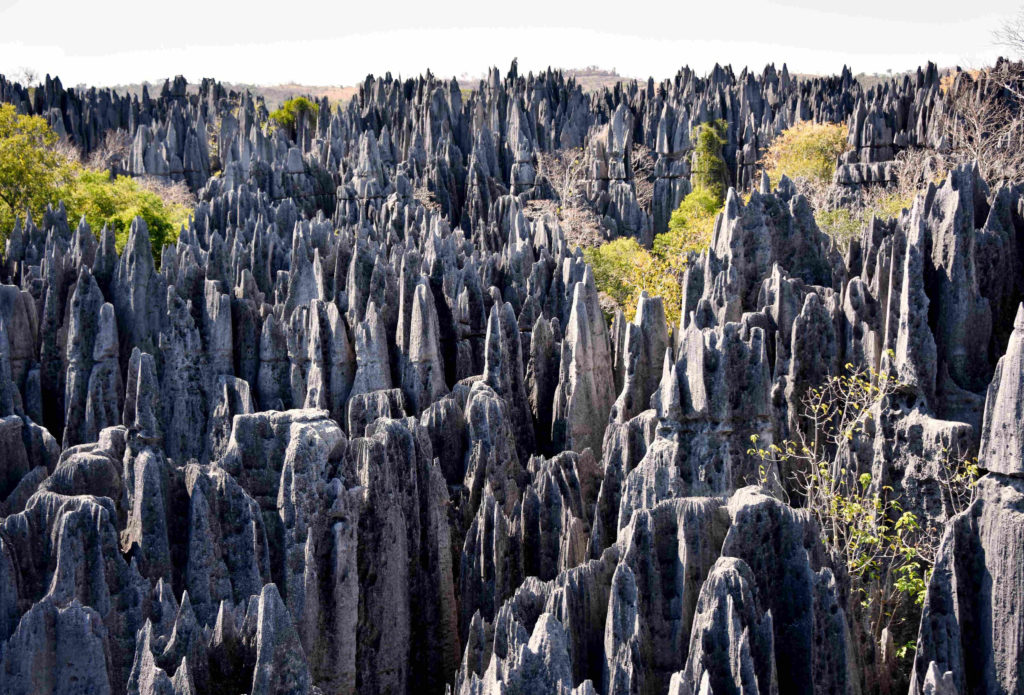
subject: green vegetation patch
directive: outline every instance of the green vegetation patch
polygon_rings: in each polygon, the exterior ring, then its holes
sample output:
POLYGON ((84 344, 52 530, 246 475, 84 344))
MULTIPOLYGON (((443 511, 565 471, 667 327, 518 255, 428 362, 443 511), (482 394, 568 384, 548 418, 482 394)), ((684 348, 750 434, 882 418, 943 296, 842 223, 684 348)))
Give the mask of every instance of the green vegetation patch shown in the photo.
POLYGON ((10 104, 1 104, 0 109, 0 241, 5 240, 14 224, 15 217, 24 218, 26 212, 30 212, 35 220, 40 220, 48 204, 56 201, 56 193, 68 178, 69 172, 62 157, 55 148, 58 138, 44 118, 18 114, 14 106, 10 104))
POLYGON ((673 326, 679 322, 681 307, 681 284, 689 252, 699 252, 707 248, 711 240, 717 215, 722 209, 728 179, 726 163, 722 154, 726 125, 723 120, 700 124, 694 131, 695 147, 692 156, 692 190, 672 213, 667 231, 656 236, 649 252, 633 239, 618 239, 584 251, 585 260, 593 267, 597 287, 615 306, 622 309, 627 319, 632 320, 641 291, 646 291, 649 295, 662 297, 668 322, 673 326))
POLYGON ((111 179, 106 172, 79 168, 76 174, 59 194, 69 212, 69 219, 73 222, 84 215, 93 232, 98 235, 106 225, 115 232, 116 246, 119 253, 124 249, 132 221, 137 215, 146 222, 154 255, 159 263, 159 253, 164 245, 176 242, 181 226, 187 224, 192 210, 179 203, 166 201, 155 191, 145 187, 139 180, 126 176, 121 176, 111 179))
POLYGON ((783 174, 791 179, 804 178, 823 184, 830 184, 834 176, 838 159, 847 147, 847 126, 837 123, 817 123, 803 121, 784 131, 772 142, 762 161, 772 185, 777 185, 783 174))
POLYGON ((873 218, 885 220, 898 217, 903 209, 911 206, 913 198, 893 191, 884 191, 867 199, 861 206, 855 208, 843 207, 832 209, 818 209, 814 215, 818 228, 834 239, 839 247, 843 249, 847 248, 851 240, 858 238, 873 218))
POLYGON ((296 137, 299 119, 310 113, 314 121, 317 117, 319 112, 319 105, 307 98, 299 96, 286 100, 278 109, 271 113, 269 117, 278 127, 286 129, 292 137, 296 137))
POLYGON ((11 104, 0 105, 0 250, 17 217, 24 218, 29 212, 36 221, 41 220, 47 206, 63 200, 72 226, 84 215, 94 235, 98 237, 106 225, 114 231, 119 252, 124 248, 132 220, 137 216, 145 220, 149 231, 154 257, 158 264, 161 248, 176 241, 180 227, 188 222, 191 210, 175 186, 123 176, 112 179, 106 171, 84 167, 62 145, 44 118, 18 114, 11 104))

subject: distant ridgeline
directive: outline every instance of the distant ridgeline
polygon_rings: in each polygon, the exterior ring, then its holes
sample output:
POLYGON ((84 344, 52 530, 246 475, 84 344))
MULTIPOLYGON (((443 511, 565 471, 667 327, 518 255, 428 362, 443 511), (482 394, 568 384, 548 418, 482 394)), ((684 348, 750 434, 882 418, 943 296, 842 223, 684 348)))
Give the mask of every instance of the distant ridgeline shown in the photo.
POLYGON ((834 182, 854 189, 893 181, 893 159, 904 149, 947 149, 949 110, 935 65, 865 91, 850 74, 799 81, 770 66, 759 75, 722 68, 588 93, 557 71, 522 77, 514 64, 503 80, 496 68, 467 97, 455 80, 368 78, 344 109, 322 100, 279 128, 262 101, 205 79, 194 93, 179 76, 153 97, 64 89, 56 78, 30 89, 0 78, 0 100, 38 116, 85 155, 122 129, 132 144, 108 162, 112 172, 186 183, 198 202, 175 244, 153 250, 146 223, 137 217, 120 254, 113 235, 69 219, 61 203, 8 229, 0 270, 0 685, 2 693, 325 693, 592 694, 991 693, 1024 691, 1024 429, 1024 187, 988 184, 975 166, 955 166, 893 221, 869 221, 843 254, 817 226, 808 200, 787 177, 771 185, 758 164, 775 136, 802 121, 849 123, 849 137, 834 182), (689 192, 695 128, 721 118, 729 188, 708 249, 690 255, 679 279, 681 320, 668 326, 663 299, 641 295, 633 320, 618 312, 609 327, 591 269, 568 240, 566 171, 545 167, 545 152, 578 152, 582 202, 608 239, 630 235, 648 247, 689 192))

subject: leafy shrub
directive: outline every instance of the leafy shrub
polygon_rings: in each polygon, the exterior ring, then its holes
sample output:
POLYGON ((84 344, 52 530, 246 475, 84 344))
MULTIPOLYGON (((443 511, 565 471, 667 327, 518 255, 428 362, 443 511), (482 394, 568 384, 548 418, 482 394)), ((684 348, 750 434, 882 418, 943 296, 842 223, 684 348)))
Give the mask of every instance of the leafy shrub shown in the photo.
POLYGON ((913 200, 912 196, 904 196, 898 192, 881 190, 877 192, 866 192, 864 201, 858 205, 854 204, 832 209, 823 208, 816 210, 814 216, 819 229, 834 239, 840 248, 847 248, 851 240, 859 237, 862 231, 874 217, 884 220, 897 217, 904 208, 909 208, 913 200))
POLYGON ((699 125, 694 131, 695 147, 692 157, 691 185, 694 190, 705 189, 711 192, 720 204, 724 200, 725 190, 728 183, 727 166, 722 153, 722 147, 726 141, 726 122, 720 119, 699 125))
MULTIPOLYGON (((69 219, 73 222, 84 215, 93 232, 98 235, 106 224, 114 231, 118 253, 122 251, 126 243, 132 220, 138 215, 146 222, 155 259, 159 264, 159 253, 163 246, 176 241, 180 227, 188 221, 190 209, 181 202, 174 201, 170 192, 167 200, 161 196, 159 187, 150 182, 119 175, 112 181, 106 172, 76 167, 75 175, 59 193, 68 210, 69 219)), ((173 186, 169 189, 180 196, 173 186)))
MULTIPOLYGON (((847 374, 832 377, 806 394, 795 439, 762 446, 754 434, 748 453, 761 461, 761 482, 772 479, 767 468, 786 472, 801 502, 817 522, 830 557, 844 564, 852 585, 851 610, 878 645, 883 641, 883 631, 912 633, 919 621, 921 607, 943 529, 941 524, 922 522, 913 512, 903 509, 892 488, 872 480, 871 474, 847 469, 849 444, 868 428, 878 405, 901 386, 894 377, 846 364, 847 374)), ((968 506, 979 470, 975 462, 950 459, 949 452, 944 452, 939 481, 955 513, 968 506)), ((913 644, 907 643, 898 652, 905 657, 913 644)))
POLYGON ((863 227, 861 217, 852 213, 849 208, 838 208, 827 210, 816 210, 814 216, 819 229, 827 234, 835 240, 841 248, 847 248, 851 240, 859 237, 863 227))
POLYGON ((723 208, 712 190, 705 187, 699 187, 687 195, 671 216, 668 231, 655 237, 651 252, 645 249, 632 238, 623 238, 584 250, 584 257, 593 268, 597 287, 615 306, 622 309, 628 319, 632 319, 641 292, 662 297, 668 322, 673 325, 678 323, 681 309, 681 285, 688 251, 702 251, 709 244, 717 215, 723 208))
POLYGON ((645 291, 650 295, 663 297, 667 317, 670 323, 678 321, 681 290, 680 284, 664 260, 646 250, 634 238, 620 238, 599 246, 584 249, 584 258, 592 267, 597 288, 617 306, 623 310, 628 320, 632 320, 641 291, 645 291))
POLYGON ((840 248, 845 249, 853 238, 858 238, 873 216, 884 220, 898 216, 902 209, 910 206, 917 185, 905 185, 901 174, 899 185, 892 188, 865 187, 849 201, 847 192, 838 190, 833 181, 838 158, 846 149, 846 125, 832 123, 816 123, 804 121, 782 132, 772 143, 762 161, 771 182, 775 186, 784 174, 794 182, 798 191, 806 196, 815 209, 815 220, 820 229, 834 239, 840 248), (843 199, 841 206, 836 205, 836 199, 843 199))
POLYGON ((270 119, 280 127, 286 129, 293 138, 297 135, 299 120, 307 113, 311 114, 314 121, 319 114, 319 105, 305 97, 300 96, 289 99, 282 103, 281 107, 270 114, 270 119))
POLYGON ((688 251, 700 251, 707 247, 710 242, 716 218, 722 207, 721 202, 709 188, 696 188, 682 200, 679 206, 671 215, 667 232, 656 236, 653 245, 653 253, 671 263, 673 259, 681 259, 688 251))
POLYGON ((58 138, 43 117, 19 115, 12 104, 1 104, 0 109, 0 241, 4 240, 13 227, 15 216, 24 219, 26 212, 30 212, 36 220, 40 220, 48 204, 56 201, 56 193, 69 174, 63 159, 55 148, 58 138))
POLYGON ((831 182, 834 175, 838 158, 846 149, 847 126, 836 123, 815 123, 808 121, 803 121, 782 132, 770 145, 762 161, 766 171, 773 185, 778 183, 783 175, 791 179, 803 178, 826 184, 831 182))

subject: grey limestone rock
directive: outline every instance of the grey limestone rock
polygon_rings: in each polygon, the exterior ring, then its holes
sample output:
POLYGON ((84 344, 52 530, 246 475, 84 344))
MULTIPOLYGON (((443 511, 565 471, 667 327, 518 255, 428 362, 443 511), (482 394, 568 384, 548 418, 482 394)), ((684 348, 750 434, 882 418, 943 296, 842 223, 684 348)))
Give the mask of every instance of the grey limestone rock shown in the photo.
POLYGON ((348 433, 354 437, 363 436, 373 423, 382 418, 401 418, 405 413, 405 403, 403 391, 396 389, 385 389, 353 395, 348 405, 348 433))
POLYGON ((658 388, 661 379, 663 362, 668 343, 668 333, 663 303, 660 297, 651 298, 644 291, 639 298, 634 321, 624 324, 622 344, 617 347, 616 358, 621 351, 623 368, 623 383, 618 397, 611 412, 611 417, 618 422, 625 422, 649 407, 651 397, 658 388))
POLYGON ((438 318, 432 293, 427 283, 421 281, 416 287, 410 305, 409 331, 406 345, 398 347, 404 355, 401 379, 403 393, 412 412, 418 416, 427 406, 448 393, 440 351, 438 318))
POLYGON ((605 636, 605 651, 608 658, 606 680, 608 693, 624 693, 648 690, 660 692, 666 688, 672 673, 682 669, 701 586, 719 554, 729 524, 720 501, 712 498, 692 498, 666 501, 654 508, 636 512, 619 537, 623 553, 613 580, 605 636))
POLYGON ((587 545, 591 533, 592 515, 602 478, 602 473, 592 453, 586 450, 582 455, 567 451, 549 460, 538 457, 531 459, 528 468, 533 482, 524 490, 521 507, 522 559, 525 576, 535 576, 542 580, 553 579, 560 571, 577 566, 587 559, 587 545))
POLYGON ((1024 434, 1020 429, 1024 410, 1024 303, 1018 310, 1011 336, 1004 355, 997 364, 986 401, 979 459, 988 470, 1006 475, 1019 476, 1024 475, 1024 434))
POLYGON ((560 358, 559 331, 556 318, 549 321, 542 316, 537 319, 532 328, 526 376, 527 391, 538 444, 544 449, 550 444, 553 413, 553 405, 560 369, 560 358))
POLYGON ((275 585, 266 584, 259 595, 256 620, 256 658, 251 689, 252 695, 304 695, 310 692, 312 681, 298 633, 275 585))
POLYGON ((98 330, 93 349, 93 367, 89 376, 85 408, 84 437, 86 441, 95 440, 103 429, 120 424, 124 396, 119 359, 119 347, 116 322, 113 306, 109 303, 104 303, 99 312, 98 330))
POLYGON ((356 362, 356 370, 351 392, 353 398, 359 395, 392 388, 392 380, 388 355, 388 343, 385 332, 386 328, 375 304, 371 303, 366 313, 366 319, 355 326, 353 339, 356 362))
POLYGON ((488 319, 485 352, 486 358, 483 375, 485 381, 507 404, 517 448, 521 458, 527 456, 535 449, 535 440, 532 414, 528 402, 519 327, 511 304, 506 303, 499 307, 496 303, 492 308, 488 319))
POLYGON ((183 576, 194 611, 202 624, 211 624, 220 606, 225 600, 237 605, 257 593, 270 578, 270 557, 266 529, 259 505, 229 473, 217 467, 191 465, 185 469, 185 484, 188 496, 188 541, 183 576))
POLYGON ((190 693, 614 693, 891 693, 903 690, 895 646, 912 626, 866 635, 843 561, 827 557, 812 516, 746 484, 766 478, 773 494, 799 501, 788 475, 748 455, 751 435, 764 447, 805 432, 801 409, 808 390, 853 368, 900 382, 835 458, 944 535, 924 602, 911 693, 1020 691, 1020 591, 1021 379, 1024 206, 1019 182, 988 188, 978 167, 958 166, 894 219, 870 221, 843 253, 819 228, 799 182, 758 176, 758 163, 776 135, 800 122, 847 123, 848 147, 838 163, 830 209, 855 204, 895 179, 900 152, 947 153, 950 89, 981 99, 1008 99, 991 82, 960 72, 944 84, 934 64, 866 89, 848 69, 828 78, 716 66, 704 77, 685 67, 669 80, 627 81, 596 91, 557 69, 522 74, 515 62, 504 77, 494 68, 474 88, 432 75, 367 77, 344 107, 320 98, 289 127, 271 127, 267 100, 242 88, 179 77, 133 96, 106 89, 67 89, 52 76, 30 89, 0 75, 0 102, 43 119, 82 156, 103 155, 111 175, 145 176, 184 186, 194 196, 188 221, 170 238, 138 217, 127 232, 72 223, 59 200, 7 230, 0 279, 0 688, 5 692, 190 693), (641 295, 633 322, 601 295, 581 247, 624 234, 648 247, 693 185, 696 128, 722 118, 726 200, 706 251, 685 255, 677 326, 667 327, 668 300, 641 295), (948 460, 973 454, 978 445, 983 478, 967 511, 947 492, 948 460))
POLYGON ((33 606, 23 615, 0 660, 0 672, 4 677, 4 691, 15 695, 27 695, 44 692, 65 695, 87 692, 105 695, 113 692, 110 683, 110 655, 107 640, 107 631, 103 621, 96 611, 74 600, 64 607, 49 597, 33 606))
MULTIPOLYGON (((155 270, 148 228, 141 218, 136 217, 131 226, 125 250, 121 255, 111 281, 111 291, 118 320, 118 332, 122 339, 122 346, 136 347, 145 352, 152 352, 157 346, 161 323, 161 307, 165 307, 165 292, 163 279, 155 270)), ((122 347, 122 356, 126 352, 122 347)))
POLYGON ((122 538, 123 547, 136 559, 143 575, 155 580, 161 577, 171 580, 171 560, 167 521, 167 509, 169 502, 169 473, 166 461, 161 453, 146 448, 134 455, 126 455, 124 466, 124 481, 128 512, 128 522, 122 538))
POLYGON ((570 316, 562 343, 559 381, 555 396, 553 415, 552 440, 556 446, 581 451, 588 448, 596 452, 600 447, 607 415, 614 402, 612 366, 607 329, 597 304, 592 276, 588 268, 584 281, 575 286, 570 316))
POLYGON ((738 491, 729 502, 729 512, 733 520, 722 546, 722 556, 739 558, 748 565, 756 582, 756 595, 763 609, 771 612, 775 649, 775 664, 779 692, 817 692, 819 688, 841 692, 846 690, 853 675, 846 671, 846 633, 841 629, 836 631, 828 618, 842 611, 830 573, 824 566, 824 551, 818 539, 816 525, 805 511, 795 510, 749 486, 738 491), (764 538, 771 539, 771 544, 761 543, 764 538))
MULTIPOLYGON (((100 323, 104 303, 101 291, 87 268, 82 268, 70 299, 70 316, 68 328, 66 386, 64 397, 65 407, 63 445, 67 447, 95 440, 98 430, 91 431, 86 425, 86 413, 91 375, 97 350, 106 360, 106 353, 112 336, 115 349, 114 359, 116 364, 117 337, 116 328, 109 323, 113 316, 112 307, 107 313, 102 330, 105 334, 101 335, 100 323)), ((116 398, 116 391, 110 395, 116 398)))
POLYGON ((700 593, 692 629, 686 667, 679 678, 676 692, 695 695, 699 692, 730 693, 778 693, 775 670, 772 616, 759 606, 756 596, 755 580, 749 567, 741 560, 723 556, 713 566, 700 593))
POLYGON ((925 693, 925 682, 934 663, 941 674, 950 671, 956 692, 1011 692, 1019 688, 1022 678, 1016 644, 1021 625, 1019 616, 1001 611, 1020 579, 1021 564, 1018 558, 1021 506, 1024 496, 1020 480, 990 473, 978 483, 977 499, 968 510, 953 519, 944 533, 925 600, 911 680, 911 693, 925 693))
POLYGON ((469 443, 466 458, 464 483, 469 493, 469 509, 471 513, 477 509, 484 494, 490 494, 508 515, 520 500, 525 472, 518 458, 512 423, 507 404, 484 381, 477 381, 470 389, 465 409, 469 443))
POLYGON ((1005 355, 998 365, 986 406, 979 465, 991 472, 978 481, 974 501, 969 508, 951 520, 945 530, 926 595, 911 680, 911 693, 954 691, 959 692, 1012 692, 1024 685, 1024 674, 1020 667, 1018 635, 1022 628, 1019 616, 1002 610, 1020 582, 1021 560, 1015 556, 1019 548, 1020 518, 1024 498, 1013 434, 1006 424, 1020 408, 1019 373, 1013 374, 1013 365, 1020 363, 1020 328, 1016 326, 1005 355))

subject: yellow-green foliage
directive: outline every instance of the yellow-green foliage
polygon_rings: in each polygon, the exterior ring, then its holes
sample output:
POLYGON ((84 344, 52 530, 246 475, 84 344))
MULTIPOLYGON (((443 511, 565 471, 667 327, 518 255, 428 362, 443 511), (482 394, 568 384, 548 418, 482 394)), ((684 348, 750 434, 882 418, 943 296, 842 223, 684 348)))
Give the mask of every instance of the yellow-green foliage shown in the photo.
POLYGON ((706 189, 714 195, 719 203, 723 201, 728 180, 726 163, 722 154, 722 147, 726 141, 726 122, 720 119, 699 125, 694 131, 695 147, 692 163, 691 182, 693 189, 706 189))
POLYGON ((300 96, 284 101, 280 108, 270 114, 270 119, 280 127, 284 128, 294 137, 297 132, 297 123, 302 114, 311 113, 314 121, 318 115, 319 105, 305 97, 300 96))
POLYGON ((627 319, 632 320, 641 291, 646 291, 649 295, 663 297, 667 318, 671 324, 678 320, 681 288, 676 276, 670 272, 665 261, 645 249, 633 238, 620 238, 604 244, 583 250, 585 259, 592 267, 597 287, 609 297, 624 311, 627 319))
POLYGON ((106 172, 90 169, 75 163, 57 149, 58 139, 45 120, 39 117, 18 115, 12 105, 0 105, 0 241, 12 230, 15 216, 23 217, 27 209, 38 222, 49 203, 65 202, 69 221, 73 226, 84 215, 94 234, 99 235, 105 224, 115 231, 118 251, 123 249, 134 216, 143 217, 149 229, 154 256, 158 263, 161 246, 175 241, 181 225, 187 222, 190 211, 185 205, 168 200, 131 177, 121 177, 111 180, 106 172))
POLYGON ((686 196, 671 216, 668 227, 668 231, 657 236, 654 241, 653 250, 655 254, 667 260, 680 259, 689 251, 701 251, 709 245, 716 217, 722 208, 721 202, 712 191, 706 188, 697 188, 686 196))
POLYGON ((895 192, 888 192, 869 199, 865 205, 855 210, 845 207, 833 209, 824 209, 816 211, 814 216, 819 229, 833 238, 840 247, 845 249, 853 238, 858 238, 873 217, 885 220, 899 216, 902 209, 911 207, 913 197, 905 197, 895 192))
POLYGON ((143 187, 137 180, 126 176, 119 176, 112 181, 105 172, 76 167, 74 178, 59 192, 68 210, 69 220, 74 224, 83 214, 94 233, 98 235, 107 224, 115 233, 117 251, 121 253, 126 243, 132 220, 138 215, 146 222, 155 259, 159 262, 159 254, 163 246, 175 242, 181 226, 187 223, 191 210, 178 203, 166 202, 156 193, 143 187))
POLYGON ((707 188, 697 188, 686 197, 671 217, 668 231, 655 237, 651 252, 645 249, 632 238, 621 238, 584 251, 585 260, 592 265, 598 289, 606 294, 625 314, 627 319, 632 320, 641 291, 646 291, 649 295, 663 297, 667 321, 674 326, 679 321, 681 301, 681 282, 686 263, 686 252, 703 250, 709 244, 716 217, 722 206, 712 191, 707 188))
POLYGON ((62 158, 54 149, 57 138, 43 117, 19 115, 12 104, 1 104, 0 109, 0 241, 5 238, 13 226, 15 217, 25 218, 26 211, 30 211, 36 221, 40 220, 48 203, 55 202, 55 193, 66 178, 68 173, 62 158))
POLYGON ((784 131, 772 142, 762 162, 773 186, 776 185, 783 175, 791 179, 804 178, 827 184, 831 182, 834 175, 838 158, 846 149, 847 128, 844 124, 803 121, 784 131))

